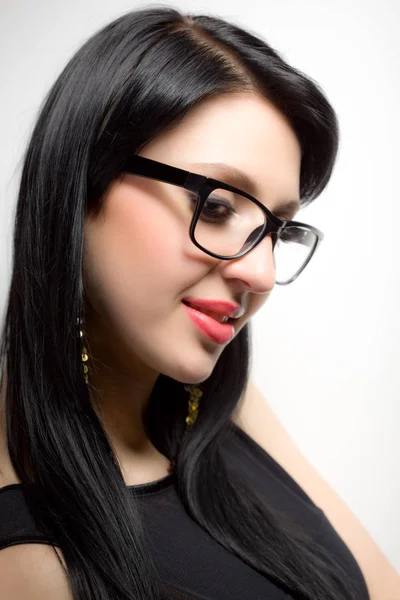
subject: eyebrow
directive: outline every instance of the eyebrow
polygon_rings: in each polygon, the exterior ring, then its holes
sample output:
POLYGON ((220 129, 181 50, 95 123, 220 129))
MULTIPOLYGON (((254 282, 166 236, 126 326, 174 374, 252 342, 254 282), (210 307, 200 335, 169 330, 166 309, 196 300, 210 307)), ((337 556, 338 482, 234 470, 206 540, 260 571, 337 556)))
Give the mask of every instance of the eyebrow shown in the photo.
MULTIPOLYGON (((259 191, 255 181, 244 172, 235 167, 223 163, 215 162, 211 163, 207 162, 201 162, 199 163, 190 163, 193 167, 202 169, 203 167, 212 168, 221 171, 223 178, 232 185, 239 188, 258 199, 259 191)), ((300 210, 301 206, 299 199, 293 199, 282 202, 273 212, 277 215, 282 214, 293 214, 300 210)))

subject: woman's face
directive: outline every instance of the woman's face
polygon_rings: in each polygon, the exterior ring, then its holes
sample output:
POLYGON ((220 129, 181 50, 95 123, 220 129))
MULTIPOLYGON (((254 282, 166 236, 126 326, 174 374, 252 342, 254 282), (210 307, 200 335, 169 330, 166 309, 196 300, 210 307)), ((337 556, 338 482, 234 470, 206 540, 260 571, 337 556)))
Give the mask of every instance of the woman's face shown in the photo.
MULTIPOLYGON (((275 284, 275 277, 271 237, 267 237, 245 256, 234 260, 219 260, 204 253, 191 242, 188 229, 189 223, 182 204, 185 192, 179 187, 127 173, 111 185, 106 196, 103 214, 96 218, 87 218, 85 224, 84 272, 85 288, 89 303, 86 309, 86 329, 101 360, 114 370, 139 379, 156 378, 161 372, 181 382, 198 383, 208 378, 226 345, 213 341, 194 324, 181 301, 187 297, 227 300, 242 306, 245 312, 234 324, 236 335, 252 316, 266 301, 275 284)), ((139 154, 152 159, 231 183, 224 172, 217 168, 200 164, 218 162, 240 169, 254 181, 258 191, 252 195, 277 214, 285 201, 299 198, 299 187, 301 148, 294 133, 283 115, 268 101, 254 94, 240 93, 208 99, 189 113, 179 126, 149 143, 139 154)))

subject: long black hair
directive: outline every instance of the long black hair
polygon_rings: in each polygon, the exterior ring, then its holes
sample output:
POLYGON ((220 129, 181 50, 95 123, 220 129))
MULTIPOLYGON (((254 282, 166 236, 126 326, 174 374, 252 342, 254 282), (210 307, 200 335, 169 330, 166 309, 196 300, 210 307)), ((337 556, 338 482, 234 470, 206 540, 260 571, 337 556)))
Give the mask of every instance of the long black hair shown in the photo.
MULTIPOLYGON (((94 409, 82 372, 81 341, 77 333, 77 315, 84 315, 85 289, 82 271, 84 218, 100 213, 107 188, 120 175, 127 155, 137 153, 145 144, 180 122, 188 111, 204 99, 232 92, 254 91, 273 102, 288 119, 302 147, 300 195, 303 207, 317 197, 330 180, 338 148, 339 132, 335 112, 317 84, 283 60, 280 55, 258 36, 218 17, 182 13, 164 4, 127 12, 94 34, 71 58, 44 99, 25 152, 16 210, 11 280, 1 338, 1 381, 7 373, 6 416, 8 452, 18 477, 29 490, 34 517, 55 537, 65 560, 72 592, 76 600, 154 600, 162 597, 162 589, 146 541, 136 499, 127 490, 109 440, 94 409)), ((222 353, 210 377, 202 383, 203 394, 196 423, 188 435, 183 436, 188 397, 181 383, 161 373, 157 380, 143 418, 152 443, 169 459, 177 455, 176 486, 186 510, 215 540, 297 599, 350 600, 358 595, 344 569, 308 538, 300 523, 286 522, 265 499, 257 498, 248 486, 229 472, 220 450, 232 426, 231 416, 238 409, 250 372, 250 327, 247 323, 222 353)))

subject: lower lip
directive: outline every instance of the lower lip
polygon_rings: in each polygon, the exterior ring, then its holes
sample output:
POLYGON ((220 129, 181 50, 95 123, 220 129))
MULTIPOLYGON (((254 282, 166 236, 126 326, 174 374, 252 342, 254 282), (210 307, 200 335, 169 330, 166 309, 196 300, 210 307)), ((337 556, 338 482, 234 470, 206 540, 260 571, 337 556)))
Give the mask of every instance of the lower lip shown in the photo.
POLYGON ((200 329, 210 338, 215 342, 221 344, 227 343, 229 341, 235 336, 235 330, 233 325, 229 323, 224 324, 220 323, 211 317, 199 311, 194 308, 183 303, 183 305, 190 317, 197 326, 200 329))

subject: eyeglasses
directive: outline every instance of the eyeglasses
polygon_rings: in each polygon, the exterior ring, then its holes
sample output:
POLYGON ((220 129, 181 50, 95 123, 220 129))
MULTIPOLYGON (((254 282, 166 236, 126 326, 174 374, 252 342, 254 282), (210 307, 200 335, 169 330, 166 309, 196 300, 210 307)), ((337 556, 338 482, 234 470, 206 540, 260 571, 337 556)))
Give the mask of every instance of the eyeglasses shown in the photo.
POLYGON ((233 186, 218 180, 137 155, 129 156, 121 171, 156 180, 182 188, 186 192, 183 196, 181 209, 190 220, 189 232, 190 238, 194 245, 209 255, 222 260, 230 260, 244 256, 260 243, 266 235, 271 234, 275 272, 275 282, 279 285, 286 285, 294 281, 306 267, 324 237, 323 233, 313 226, 293 220, 281 220, 259 201, 249 194, 233 186))

